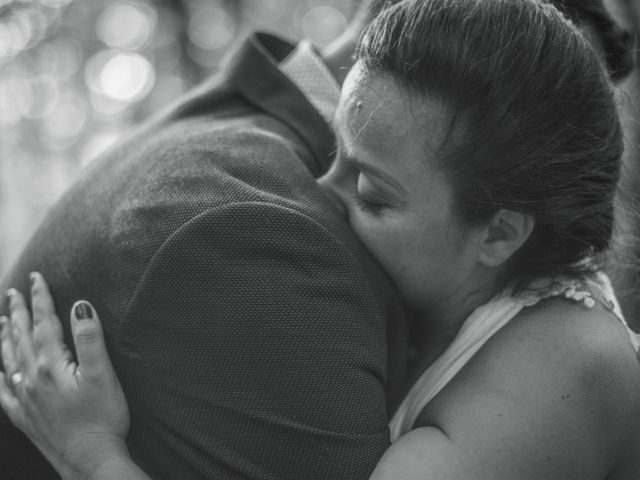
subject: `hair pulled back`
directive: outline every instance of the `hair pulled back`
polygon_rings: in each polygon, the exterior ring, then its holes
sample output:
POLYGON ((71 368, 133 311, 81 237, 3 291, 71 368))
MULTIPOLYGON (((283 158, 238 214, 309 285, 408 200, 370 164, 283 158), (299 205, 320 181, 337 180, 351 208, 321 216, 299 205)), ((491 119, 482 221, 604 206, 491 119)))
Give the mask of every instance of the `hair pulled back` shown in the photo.
POLYGON ((633 34, 616 23, 605 7, 603 0, 550 0, 550 2, 578 25, 590 27, 602 51, 603 58, 612 80, 616 82, 623 80, 630 74, 634 66, 633 51, 635 40, 633 34))
POLYGON ((450 132, 438 155, 438 166, 453 186, 455 214, 467 225, 480 225, 487 222, 500 208, 521 212, 536 220, 533 232, 514 260, 514 275, 521 285, 538 276, 559 274, 577 276, 601 267, 602 257, 608 246, 613 227, 613 200, 623 147, 621 127, 608 75, 599 58, 580 31, 552 5, 532 0, 404 0, 382 12, 363 34, 357 57, 366 72, 390 76, 410 93, 445 102, 453 114, 450 132))

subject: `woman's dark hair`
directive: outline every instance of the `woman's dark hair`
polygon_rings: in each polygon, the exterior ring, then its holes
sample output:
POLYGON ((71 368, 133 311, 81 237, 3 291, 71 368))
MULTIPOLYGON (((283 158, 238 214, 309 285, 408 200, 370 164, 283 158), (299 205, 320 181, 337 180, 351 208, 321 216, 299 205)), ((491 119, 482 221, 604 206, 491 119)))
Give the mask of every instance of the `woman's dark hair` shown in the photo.
POLYGON ((630 74, 634 67, 633 50, 635 39, 633 34, 616 23, 605 7, 602 0, 550 0, 550 2, 572 20, 582 27, 590 27, 600 48, 612 80, 618 82, 625 78, 630 74))
POLYGON ((358 50, 358 60, 367 73, 390 76, 412 95, 421 95, 444 102, 453 114, 448 136, 437 155, 439 164, 454 189, 456 215, 467 225, 483 225, 500 209, 519 211, 535 219, 534 231, 513 261, 515 276, 521 287, 537 276, 558 274, 580 276, 600 267, 612 234, 613 222, 613 200, 623 147, 622 132, 611 85, 602 63, 581 32, 552 5, 532 0, 405 0, 382 12, 364 33, 358 50))

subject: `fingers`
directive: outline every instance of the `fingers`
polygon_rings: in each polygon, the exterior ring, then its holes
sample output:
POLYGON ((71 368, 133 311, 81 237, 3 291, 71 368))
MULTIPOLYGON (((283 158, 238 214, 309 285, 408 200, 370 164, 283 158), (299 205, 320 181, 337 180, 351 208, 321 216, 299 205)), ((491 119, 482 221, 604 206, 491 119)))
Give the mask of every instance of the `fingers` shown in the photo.
POLYGON ((52 334, 56 335, 58 341, 63 341, 63 331, 59 320, 57 316, 54 303, 47 284, 41 274, 34 272, 30 274, 31 282, 31 295, 33 318, 34 327, 44 322, 50 325, 52 334))
POLYGON ((9 300, 10 318, 5 319, 6 327, 0 336, 2 349, 2 356, 9 384, 16 391, 17 384, 21 378, 30 378, 38 372, 48 374, 60 370, 52 367, 59 364, 66 366, 71 363, 72 356, 64 343, 62 326, 55 312, 55 306, 47 285, 43 277, 37 273, 31 273, 32 284, 31 291, 31 309, 33 313, 33 319, 22 294, 11 288, 7 293, 9 300), (21 375, 13 375, 18 371, 21 375))
POLYGON ((0 345, 4 370, 8 376, 18 371, 19 369, 14 347, 13 339, 11 333, 11 325, 8 317, 2 316, 4 317, 0 317, 0 345))
POLYGON ((11 384, 11 377, 15 374, 19 374, 19 369, 15 354, 12 335, 11 334, 11 326, 8 318, 4 316, 0 318, 0 345, 4 367, 4 373, 0 372, 0 405, 7 415, 15 425, 20 427, 23 423, 23 411, 19 399, 17 398, 14 390, 15 386, 11 384))
POLYGON ((13 327, 9 318, 2 316, 0 320, 1 331, 0 332, 2 360, 4 365, 4 373, 0 373, 0 403, 7 412, 13 411, 20 406, 16 396, 19 387, 23 381, 24 375, 22 371, 22 367, 18 358, 17 351, 19 347, 15 344, 15 340, 12 334, 13 327))
POLYGON ((32 285, 31 288, 31 297, 33 317, 34 340, 35 348, 40 350, 42 355, 51 360, 59 359, 61 355, 67 361, 72 357, 64 342, 64 334, 62 325, 56 313, 55 305, 47 284, 41 274, 35 272, 30 275, 32 285))
POLYGON ((31 369, 35 364, 35 351, 33 343, 33 338, 31 326, 31 315, 24 298, 22 294, 15 289, 11 289, 6 292, 9 299, 10 319, 9 324, 11 328, 10 332, 12 339, 16 361, 20 370, 31 369))
POLYGON ((86 375, 92 378, 96 378, 106 373, 113 373, 113 368, 106 349, 102 327, 96 311, 89 302, 82 300, 75 303, 71 312, 71 323, 73 335, 79 367, 79 373, 86 375))
POLYGON ((23 411, 20 403, 18 399, 15 395, 9 383, 8 376, 5 374, 0 374, 0 405, 14 424, 22 429, 23 421, 23 411))

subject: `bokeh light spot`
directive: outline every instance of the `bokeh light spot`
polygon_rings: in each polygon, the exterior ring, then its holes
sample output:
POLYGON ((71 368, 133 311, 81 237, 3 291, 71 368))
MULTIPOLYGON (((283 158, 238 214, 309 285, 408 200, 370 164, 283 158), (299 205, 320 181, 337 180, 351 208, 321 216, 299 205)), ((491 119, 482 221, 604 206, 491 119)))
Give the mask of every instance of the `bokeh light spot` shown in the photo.
POLYGON ((283 15, 287 10, 287 2, 280 0, 246 0, 243 4, 243 14, 246 19, 247 20, 255 25, 266 26, 275 24, 283 15))
POLYGON ((60 38, 40 45, 38 49, 37 57, 37 61, 39 65, 39 71, 43 73, 48 74, 59 80, 64 80, 74 75, 79 68, 82 61, 82 51, 77 41, 69 39, 60 38))
POLYGON ((34 8, 29 8, 24 10, 18 15, 19 21, 23 24, 22 29, 29 32, 27 46, 29 47, 40 41, 45 36, 47 28, 49 24, 48 19, 42 11, 34 8))
POLYGON ((145 57, 135 54, 120 53, 111 59, 105 66, 101 74, 100 81, 101 89, 106 95, 118 100, 131 102, 146 96, 152 88, 154 80, 154 69, 150 63, 145 57))
POLYGON ((14 55, 25 48, 29 42, 30 38, 30 30, 27 23, 21 22, 13 22, 6 25, 6 40, 8 43, 10 55, 14 55))
POLYGON ((108 46, 114 48, 137 50, 146 44, 149 40, 155 28, 156 22, 156 14, 148 5, 138 4, 123 3, 110 6, 105 9, 97 20, 97 35, 100 40, 108 46))
POLYGON ((92 91, 122 102, 135 102, 145 97, 152 90, 155 80, 155 70, 149 61, 143 56, 136 53, 113 50, 104 50, 95 54, 88 63, 85 72, 86 83, 92 91))
POLYGON ((130 105, 130 103, 114 99, 98 92, 91 92, 89 98, 90 102, 95 114, 98 119, 108 119, 108 118, 119 114, 125 111, 130 105))
POLYGON ((236 24, 234 20, 223 8, 217 7, 206 7, 197 10, 191 18, 188 27, 189 37, 192 43, 198 47, 207 50, 216 50, 225 47, 232 41, 236 28, 236 24))
POLYGON ((341 12, 334 8, 327 6, 321 6, 310 9, 304 16, 302 20, 302 29, 305 36, 315 44, 321 46, 326 46, 344 32, 347 26, 347 20, 341 12))

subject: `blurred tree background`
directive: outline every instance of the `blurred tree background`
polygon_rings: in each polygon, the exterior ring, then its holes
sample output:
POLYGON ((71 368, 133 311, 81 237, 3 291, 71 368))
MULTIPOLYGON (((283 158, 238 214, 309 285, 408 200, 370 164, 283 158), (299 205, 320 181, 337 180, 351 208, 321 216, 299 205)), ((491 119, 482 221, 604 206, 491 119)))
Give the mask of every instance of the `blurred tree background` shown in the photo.
MULTIPOLYGON (((6 270, 56 198, 68 187, 79 171, 142 119, 173 101, 176 97, 214 71, 221 57, 240 39, 254 29, 274 31, 293 40, 306 37, 320 47, 341 34, 360 0, 0 0, 0 226, 0 275, 6 270)), ((638 147, 640 143, 639 108, 640 76, 636 72, 621 85, 621 106, 627 137, 624 179, 621 186, 629 204, 639 212, 640 174, 638 147)), ((618 231, 619 270, 616 282, 624 291, 622 300, 628 314, 640 327, 640 276, 638 268, 640 221, 627 220, 618 231)), ((617 19, 638 33, 640 25, 640 0, 604 0, 617 19)))

